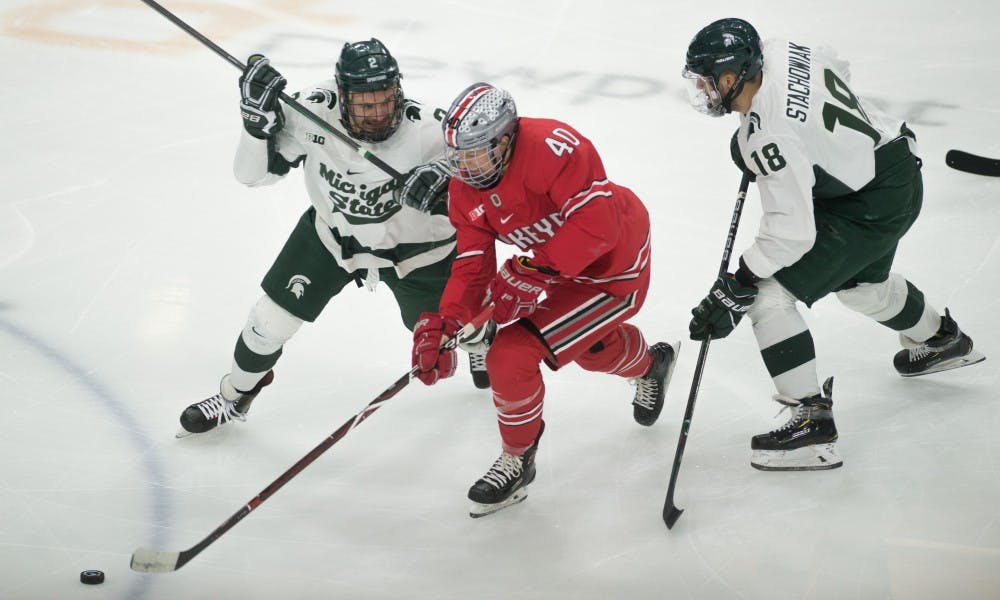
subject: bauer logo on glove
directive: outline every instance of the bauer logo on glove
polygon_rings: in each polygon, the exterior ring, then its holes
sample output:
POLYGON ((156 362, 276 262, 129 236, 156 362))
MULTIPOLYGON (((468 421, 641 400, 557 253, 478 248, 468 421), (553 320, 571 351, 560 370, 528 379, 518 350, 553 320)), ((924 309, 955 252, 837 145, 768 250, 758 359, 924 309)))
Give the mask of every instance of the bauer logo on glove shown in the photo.
POLYGON ((526 256, 509 258, 501 267, 489 288, 489 297, 495 305, 493 318, 499 324, 504 324, 530 315, 535 311, 539 298, 556 280, 548 271, 531 264, 526 256))
POLYGON ((724 308, 730 311, 744 313, 749 309, 750 305, 742 304, 727 296, 726 291, 717 288, 712 290, 712 294, 724 308))

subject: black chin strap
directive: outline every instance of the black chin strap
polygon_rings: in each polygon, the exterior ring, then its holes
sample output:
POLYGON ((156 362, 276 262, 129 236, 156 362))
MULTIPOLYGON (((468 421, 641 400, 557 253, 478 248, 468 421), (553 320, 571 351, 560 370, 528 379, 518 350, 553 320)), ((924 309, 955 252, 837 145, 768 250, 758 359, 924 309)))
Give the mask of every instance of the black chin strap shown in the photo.
POLYGON ((731 105, 732 101, 741 93, 746 81, 745 77, 747 72, 747 65, 745 65, 738 75, 736 81, 724 98, 722 99, 721 104, 726 111, 728 113, 732 112, 731 105))

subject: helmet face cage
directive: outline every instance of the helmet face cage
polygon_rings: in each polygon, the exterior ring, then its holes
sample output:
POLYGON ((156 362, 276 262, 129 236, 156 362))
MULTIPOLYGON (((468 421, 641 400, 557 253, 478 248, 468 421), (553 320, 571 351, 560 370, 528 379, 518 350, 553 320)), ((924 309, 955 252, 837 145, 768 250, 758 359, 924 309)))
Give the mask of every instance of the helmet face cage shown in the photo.
POLYGON ((516 104, 509 92, 481 82, 466 88, 452 103, 443 122, 443 127, 446 145, 446 161, 454 177, 478 189, 485 189, 496 185, 502 177, 515 140, 518 124, 516 104), (501 141, 506 137, 507 141, 501 146, 501 141))
POLYGON ((723 105, 723 99, 716 85, 714 77, 698 74, 685 67, 682 71, 682 76, 687 83, 686 88, 691 106, 701 113, 716 117, 725 115, 728 111, 723 105))
POLYGON ((713 22, 698 32, 690 42, 682 75, 689 84, 688 91, 692 106, 699 111, 712 116, 720 116, 730 112, 732 100, 741 92, 746 81, 753 78, 763 69, 763 58, 761 42, 758 34, 750 23, 737 18, 727 18, 713 22), (718 89, 718 80, 726 72, 734 72, 738 78, 724 97, 718 89))
POLYGON ((352 137, 364 141, 379 142, 388 139, 399 127, 403 114, 404 99, 401 88, 397 85, 389 90, 369 91, 341 91, 341 114, 342 122, 352 137))
POLYGON ((380 41, 373 38, 368 41, 345 44, 336 66, 336 78, 340 99, 339 103, 342 123, 352 137, 364 141, 377 142, 387 140, 398 128, 403 117, 404 97, 400 83, 401 77, 396 61, 380 41))

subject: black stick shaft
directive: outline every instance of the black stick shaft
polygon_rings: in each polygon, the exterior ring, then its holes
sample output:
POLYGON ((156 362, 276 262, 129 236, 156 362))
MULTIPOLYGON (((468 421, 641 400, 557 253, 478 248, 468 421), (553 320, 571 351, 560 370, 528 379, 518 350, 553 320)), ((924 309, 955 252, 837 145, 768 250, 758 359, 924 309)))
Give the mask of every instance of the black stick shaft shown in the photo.
MULTIPOLYGON (((328 123, 317 116, 290 96, 282 92, 279 97, 283 102, 322 129, 350 147, 358 154, 392 177, 398 179, 404 175, 361 146, 347 135, 333 127, 328 123)), ((185 22, 154 0, 140 0, 145 4, 156 11, 224 59, 242 72, 246 70, 246 65, 185 22)))
MULTIPOLYGON (((293 465, 263 490, 207 536, 189 549, 177 553, 175 563, 171 566, 153 570, 157 572, 176 571, 213 543, 274 494, 327 450, 399 392, 406 387, 418 369, 414 366, 411 370, 397 380, 364 408, 293 465)), ((494 306, 490 305, 471 320, 456 337, 447 340, 441 347, 445 348, 454 348, 461 339, 486 324, 492 316, 494 306)), ((136 563, 136 554, 133 553, 132 568, 139 571, 150 570, 136 563)))
MULTIPOLYGON (((675 506, 674 497, 679 470, 687 440, 697 397, 712 336, 708 336, 701 344, 694 375, 691 386, 676 450, 662 514, 663 519, 668 528, 672 528, 683 511, 675 506)), ((743 175, 725 244, 719 272, 720 277, 728 272, 731 255, 745 199, 750 181, 748 173, 743 175)))
POLYGON ((191 548, 181 552, 175 568, 178 569, 196 556, 203 550, 218 539, 269 498, 337 442, 379 408, 388 400, 408 385, 415 372, 415 368, 401 377, 357 414, 342 425, 280 476, 206 537, 191 548))

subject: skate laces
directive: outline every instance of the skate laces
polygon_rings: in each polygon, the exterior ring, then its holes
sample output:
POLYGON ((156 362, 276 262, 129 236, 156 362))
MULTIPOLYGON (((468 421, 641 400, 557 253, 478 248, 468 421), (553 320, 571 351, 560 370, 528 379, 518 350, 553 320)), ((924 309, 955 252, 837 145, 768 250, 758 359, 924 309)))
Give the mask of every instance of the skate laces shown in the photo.
POLYGON ((235 402, 231 402, 224 399, 221 394, 217 394, 197 404, 197 406, 207 420, 217 420, 218 425, 234 420, 246 421, 246 416, 235 408, 235 402))
POLYGON ((485 355, 478 353, 469 353, 470 365, 470 369, 473 371, 486 371, 485 355))
POLYGON ((521 457, 515 456, 503 451, 499 458, 498 458, 488 472, 481 478, 486 481, 498 489, 502 488, 521 474, 522 468, 522 461, 521 457))
POLYGON ((632 378, 628 380, 630 384, 636 386, 636 392, 633 400, 633 404, 649 410, 653 410, 658 399, 659 381, 654 377, 643 377, 641 378, 632 378))
POLYGON ((788 421, 780 427, 769 433, 777 433, 798 427, 810 419, 812 406, 800 403, 794 405, 778 401, 783 405, 775 417, 777 417, 787 410, 792 410, 793 412, 788 421))
POLYGON ((908 349, 909 357, 909 362, 914 362, 922 359, 930 355, 935 352, 925 343, 916 347, 908 349))

